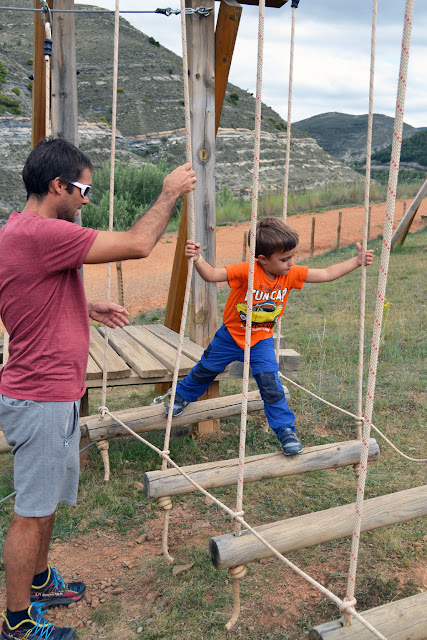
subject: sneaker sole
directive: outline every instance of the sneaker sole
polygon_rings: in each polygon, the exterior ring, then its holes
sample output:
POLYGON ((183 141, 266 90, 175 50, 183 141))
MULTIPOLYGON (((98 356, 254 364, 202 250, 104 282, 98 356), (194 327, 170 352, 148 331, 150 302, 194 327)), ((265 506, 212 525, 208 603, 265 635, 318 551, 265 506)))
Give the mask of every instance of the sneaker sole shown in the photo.
POLYGON ((297 451, 294 453, 287 453, 283 451, 283 454, 286 456, 292 456, 300 454, 304 451, 303 450, 302 448, 301 450, 297 451))

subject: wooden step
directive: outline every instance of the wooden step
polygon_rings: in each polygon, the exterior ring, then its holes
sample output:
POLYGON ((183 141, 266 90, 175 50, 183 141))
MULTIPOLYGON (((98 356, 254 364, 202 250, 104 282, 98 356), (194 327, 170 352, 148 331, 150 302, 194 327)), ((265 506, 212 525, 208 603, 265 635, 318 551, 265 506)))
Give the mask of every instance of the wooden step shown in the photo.
MULTIPOLYGON (((256 527, 256 531, 278 551, 284 555, 295 550, 352 535, 354 524, 355 504, 345 505, 284 520, 256 527)), ((362 532, 406 521, 427 515, 427 485, 365 500, 363 505, 362 532)), ((212 538, 209 545, 213 564, 218 569, 230 568, 272 556, 272 552, 252 534, 246 530, 238 538, 231 533, 212 538)))
MULTIPOLYGON (((186 407, 182 415, 173 418, 172 427, 187 425, 210 419, 227 417, 241 413, 242 393, 229 396, 209 399, 192 403, 186 407)), ((163 403, 140 408, 123 410, 114 412, 117 417, 137 433, 165 429, 167 421, 163 403)), ((124 428, 108 416, 103 418, 97 415, 80 418, 81 435, 87 436, 91 442, 129 434, 124 428)), ((248 393, 248 412, 263 410, 263 403, 260 396, 259 391, 253 391, 248 393)))
MULTIPOLYGON (((389 640, 427 640, 427 591, 409 597, 383 605, 360 613, 373 627, 389 640)), ((344 627, 342 619, 322 624, 311 629, 309 633, 309 640, 372 640, 375 636, 358 621, 353 618, 351 626, 344 627)))
MULTIPOLYGON (((107 354, 107 379, 111 379, 127 377, 131 374, 131 370, 126 363, 110 345, 108 345, 107 354)), ((90 355, 101 370, 102 371, 104 363, 104 350, 105 346, 104 337, 99 332, 97 328, 92 326, 90 329, 90 355)))
MULTIPOLYGON (((273 453, 253 456, 245 458, 245 483, 297 474, 329 468, 335 468, 359 463, 362 445, 361 441, 354 440, 304 448, 302 453, 296 456, 284 456, 281 450, 273 453)), ((237 483, 240 459, 236 458, 183 467, 184 471, 203 488, 207 489, 233 485, 237 483)), ((169 469, 165 471, 157 470, 144 473, 144 486, 147 497, 152 498, 189 493, 197 490, 192 484, 175 469, 169 469)), ((375 439, 371 439, 369 445, 369 461, 375 461, 379 457, 380 449, 375 439)))

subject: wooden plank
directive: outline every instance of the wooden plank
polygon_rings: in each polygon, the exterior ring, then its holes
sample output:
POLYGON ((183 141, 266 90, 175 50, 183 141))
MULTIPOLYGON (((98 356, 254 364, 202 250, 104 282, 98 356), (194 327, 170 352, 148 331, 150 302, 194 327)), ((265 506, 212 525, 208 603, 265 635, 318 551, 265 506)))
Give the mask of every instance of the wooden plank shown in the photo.
MULTIPOLYGON (((160 377, 168 374, 168 369, 146 349, 130 335, 122 329, 116 328, 109 336, 110 343, 128 365, 143 379, 147 378, 160 377)), ((100 333, 104 334, 104 330, 100 329, 100 333)))
MULTIPOLYGON (((121 378, 130 376, 131 370, 123 359, 109 345, 107 352, 107 379, 121 378)), ((104 339, 99 332, 96 327, 90 327, 90 346, 89 351, 91 356, 102 371, 103 370, 104 360, 104 339)))
POLYGON ((96 363, 90 354, 89 353, 86 375, 86 381, 98 379, 102 379, 102 371, 98 365, 96 363))
MULTIPOLYGON (((163 325, 155 324, 157 325, 142 325, 148 330, 172 346, 177 350, 179 342, 179 338, 178 334, 167 327, 163 325)), ((196 363, 199 361, 203 354, 204 350, 202 347, 193 342, 188 338, 185 337, 183 341, 182 353, 196 363)))
POLYGON ((403 244, 418 210, 423 198, 427 196, 427 178, 421 188, 415 197, 408 210, 404 216, 393 234, 391 242, 391 249, 403 245, 403 244))
MULTIPOLYGON (((305 448, 302 453, 296 456, 284 456, 281 451, 267 454, 253 456, 245 458, 245 483, 303 473, 330 468, 334 469, 347 465, 357 464, 360 459, 362 444, 360 440, 349 441, 305 448)), ((214 488, 235 485, 238 479, 239 467, 239 458, 183 467, 183 470, 196 482, 204 488, 214 488)), ((195 487, 175 469, 169 469, 165 471, 157 470, 144 473, 144 486, 147 497, 154 498, 171 495, 179 495, 196 491, 195 487)), ((371 439, 369 445, 369 461, 375 461, 379 457, 380 449, 375 439, 371 439)))
POLYGON ((235 0, 221 0, 217 21, 215 33, 215 135, 217 134, 226 90, 229 73, 242 11, 241 4, 235 0))
MULTIPOLYGON (((191 403, 180 416, 173 418, 172 427, 188 425, 204 420, 226 417, 239 414, 241 410, 242 394, 218 398, 191 403)), ((129 409, 115 412, 115 416, 124 422, 137 433, 165 429, 166 423, 165 407, 159 404, 135 409, 129 409)), ((98 414, 80 420, 80 426, 88 433, 90 441, 118 437, 129 433, 113 419, 109 417, 101 418, 98 414)), ((264 407, 258 391, 248 393, 248 412, 258 411, 264 407)))
MULTIPOLYGON (((389 640, 427 640, 427 591, 415 595, 401 600, 388 603, 360 613, 363 617, 389 640)), ((372 640, 373 636, 371 632, 353 617, 351 626, 344 627, 341 620, 326 623, 309 630, 309 640, 372 640)))
MULTIPOLYGON (((161 338, 155 335, 139 324, 134 326, 127 326, 123 329, 148 351, 171 372, 175 371, 176 351, 172 346, 168 344, 161 338)), ((188 374, 194 365, 194 361, 190 359, 186 356, 182 354, 180 366, 180 374, 188 374)))
MULTIPOLYGON (((292 551, 352 535, 354 524, 355 503, 315 512, 255 528, 276 550, 285 555, 292 551)), ((427 515, 427 485, 365 500, 363 507, 362 532, 406 521, 427 515)), ((213 537, 210 542, 211 559, 216 569, 225 569, 272 556, 272 552, 247 530, 239 538, 231 534, 213 537)))

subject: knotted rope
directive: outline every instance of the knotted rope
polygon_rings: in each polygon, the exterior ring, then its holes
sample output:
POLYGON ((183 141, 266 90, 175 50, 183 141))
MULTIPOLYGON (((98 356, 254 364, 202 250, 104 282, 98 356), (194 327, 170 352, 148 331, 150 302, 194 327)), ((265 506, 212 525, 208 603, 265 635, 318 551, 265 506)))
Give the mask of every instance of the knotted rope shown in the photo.
MULTIPOLYGON (((113 231, 114 213, 114 192, 115 170, 116 135, 117 107, 117 93, 118 71, 119 31, 119 0, 116 0, 115 7, 114 34, 114 40, 113 47, 114 51, 113 68, 113 87, 112 110, 112 123, 110 161, 109 209, 109 231, 113 231)), ((102 404, 105 408, 106 402, 107 389, 109 330, 105 326, 104 335, 103 374, 102 383, 102 404)), ((109 479, 110 471, 108 456, 108 448, 103 448, 102 451, 104 466, 104 479, 107 483, 109 479)), ((107 266, 107 277, 106 296, 107 300, 111 300, 111 261, 107 266)))
MULTIPOLYGON (((397 183, 402 139, 403 121, 411 35, 414 0, 406 0, 398 86, 393 137, 386 205, 382 248, 373 331, 371 354, 369 369, 365 409, 365 418, 362 435, 363 444, 360 465, 360 473, 358 481, 355 519, 347 587, 347 597, 350 601, 354 595, 359 547, 365 485, 366 481, 368 452, 377 370, 386 287, 390 256, 397 183)), ((345 625, 351 624, 349 616, 345 614, 345 625)))

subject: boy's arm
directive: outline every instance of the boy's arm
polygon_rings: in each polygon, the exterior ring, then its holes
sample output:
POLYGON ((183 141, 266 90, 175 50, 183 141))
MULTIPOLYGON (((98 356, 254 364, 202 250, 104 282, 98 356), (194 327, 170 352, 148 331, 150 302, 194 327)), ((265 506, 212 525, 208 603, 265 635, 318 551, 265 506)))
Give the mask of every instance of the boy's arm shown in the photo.
POLYGON ((227 271, 225 267, 220 268, 214 267, 205 261, 200 255, 200 243, 195 243, 190 240, 188 240, 185 247, 185 256, 189 259, 193 258, 194 260, 193 264, 199 275, 207 282, 226 282, 228 279, 227 271))
MULTIPOLYGON (((358 255, 346 261, 332 265, 329 267, 322 269, 308 269, 308 272, 306 280, 307 283, 319 283, 332 281, 338 279, 356 269, 362 265, 363 257, 363 250, 360 243, 356 243, 358 251, 358 255)), ((365 264, 368 265, 372 264, 373 258, 373 250, 367 250, 365 254, 365 264)))

